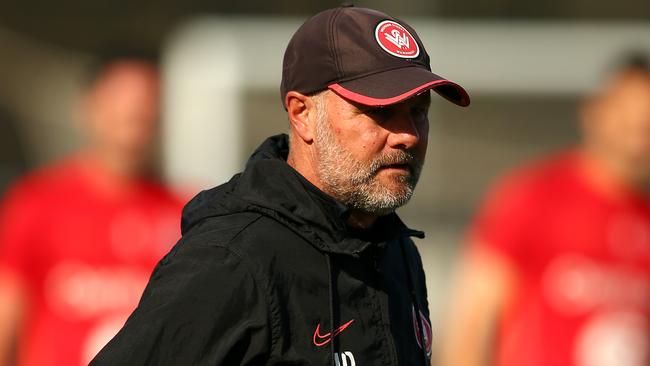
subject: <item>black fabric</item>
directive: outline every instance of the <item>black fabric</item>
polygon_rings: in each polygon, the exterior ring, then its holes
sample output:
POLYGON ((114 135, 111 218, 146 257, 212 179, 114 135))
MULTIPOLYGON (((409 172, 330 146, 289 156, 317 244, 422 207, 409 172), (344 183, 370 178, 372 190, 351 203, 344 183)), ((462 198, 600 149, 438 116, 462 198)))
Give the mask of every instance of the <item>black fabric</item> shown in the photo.
POLYGON ((423 233, 408 229, 395 214, 384 216, 369 230, 349 230, 346 225, 347 209, 312 185, 286 163, 288 149, 286 134, 268 138, 252 156, 243 172, 235 176, 227 183, 199 194, 185 207, 182 222, 183 237, 157 265, 137 308, 121 330, 90 364, 98 365, 333 365, 332 352, 336 353, 341 365, 361 365, 422 365, 422 351, 418 346, 412 317, 413 303, 428 317, 425 282, 420 256, 410 236, 423 237, 423 233), (354 321, 335 337, 335 343, 327 342, 326 334, 350 321, 354 321), (320 331, 321 339, 314 334, 318 326, 320 331), (408 287, 413 289, 414 301, 408 287))
MULTIPOLYGON (((289 41, 284 56, 280 91, 283 107, 288 91, 297 91, 306 95, 327 89, 330 85, 347 83, 346 90, 372 98, 378 93, 384 98, 396 97, 428 82, 445 78, 431 73, 430 58, 421 40, 413 28, 403 21, 376 10, 350 6, 344 6, 320 12, 302 24, 289 41), (384 20, 391 20, 399 24, 407 30, 417 44, 419 52, 415 58, 396 57, 383 50, 375 37, 376 27, 384 20), (357 84, 348 82, 366 78, 375 78, 378 91, 364 87, 356 88, 357 84), (375 77, 377 73, 385 76, 375 77), (420 73, 413 72, 416 68, 420 73)), ((466 91, 459 85, 450 81, 446 87, 437 90, 443 97, 461 106, 469 105, 469 97, 466 91)))
POLYGON ((348 81, 340 82, 339 85, 344 88, 353 92, 367 97, 380 99, 396 97, 396 89, 405 92, 402 100, 406 99, 427 90, 431 89, 438 93, 439 95, 460 106, 468 106, 470 103, 470 97, 464 89, 455 83, 421 68, 415 67, 404 67, 374 74, 363 78, 359 78, 348 81), (427 87, 421 88, 423 86, 434 82, 438 82, 427 87))
POLYGON ((297 30, 290 41, 284 54, 281 90, 282 97, 292 90, 308 93, 326 89, 330 84, 401 67, 414 66, 430 71, 429 57, 421 41, 413 29, 405 23, 388 15, 372 9, 353 7, 340 7, 326 10, 312 17, 297 30), (420 52, 418 58, 410 59, 395 57, 382 50, 374 37, 375 27, 383 20, 388 19, 397 21, 407 28, 418 44, 420 52))

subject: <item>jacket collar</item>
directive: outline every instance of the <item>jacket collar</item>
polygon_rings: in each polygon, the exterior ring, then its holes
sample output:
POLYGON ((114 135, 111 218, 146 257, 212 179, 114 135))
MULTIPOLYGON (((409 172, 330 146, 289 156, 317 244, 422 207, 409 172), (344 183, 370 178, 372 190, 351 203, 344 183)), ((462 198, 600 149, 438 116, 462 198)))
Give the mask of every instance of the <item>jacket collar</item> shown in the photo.
POLYGON ((371 246, 383 246, 387 242, 399 237, 410 236, 424 237, 424 232, 408 229, 395 213, 379 218, 372 228, 362 231, 349 228, 346 223, 349 213, 349 209, 313 185, 289 165, 286 161, 289 150, 287 135, 281 134, 269 138, 260 145, 247 162, 245 170, 224 185, 202 193, 193 200, 184 211, 184 226, 191 227, 192 215, 192 211, 201 211, 199 201, 211 202, 198 217, 213 216, 240 211, 257 212, 281 222, 308 241, 319 250, 329 253, 357 256, 371 246))

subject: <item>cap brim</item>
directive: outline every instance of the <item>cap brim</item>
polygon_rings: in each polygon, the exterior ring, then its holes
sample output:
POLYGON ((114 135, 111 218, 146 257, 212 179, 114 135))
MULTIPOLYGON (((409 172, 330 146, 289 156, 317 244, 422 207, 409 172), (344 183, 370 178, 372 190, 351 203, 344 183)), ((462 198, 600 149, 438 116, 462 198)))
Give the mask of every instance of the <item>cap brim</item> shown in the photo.
POLYGON ((385 106, 398 103, 428 90, 433 90, 446 99, 460 106, 467 106, 471 103, 468 93, 459 85, 420 67, 406 67, 373 74, 352 80, 332 84, 327 87, 346 99, 360 104, 370 106, 385 106))

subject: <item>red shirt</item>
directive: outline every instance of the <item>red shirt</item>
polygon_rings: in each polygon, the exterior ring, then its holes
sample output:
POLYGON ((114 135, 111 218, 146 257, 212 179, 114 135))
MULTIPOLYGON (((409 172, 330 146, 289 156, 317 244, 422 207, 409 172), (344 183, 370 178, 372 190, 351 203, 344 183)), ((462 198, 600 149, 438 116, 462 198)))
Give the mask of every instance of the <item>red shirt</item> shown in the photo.
POLYGON ((499 366, 637 366, 650 365, 650 202, 647 197, 620 187, 611 195, 604 194, 586 180, 582 161, 577 153, 566 153, 519 170, 503 179, 488 195, 471 231, 479 243, 499 252, 513 263, 518 273, 517 288, 501 319, 495 355, 499 366))
POLYGON ((14 273, 28 288, 30 305, 20 341, 18 358, 20 366, 69 365, 85 365, 118 330, 135 307, 154 266, 180 236, 179 221, 182 206, 180 200, 158 184, 146 181, 131 182, 115 191, 102 190, 102 171, 74 159, 31 174, 14 185, 5 197, 0 216, 0 269, 14 273))

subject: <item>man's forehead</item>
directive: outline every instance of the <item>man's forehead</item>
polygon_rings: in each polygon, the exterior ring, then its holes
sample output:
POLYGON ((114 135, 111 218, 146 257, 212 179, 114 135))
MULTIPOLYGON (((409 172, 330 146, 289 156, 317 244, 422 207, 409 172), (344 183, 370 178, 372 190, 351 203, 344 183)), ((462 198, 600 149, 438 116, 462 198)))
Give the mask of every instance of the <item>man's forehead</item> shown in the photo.
POLYGON ((597 101, 616 101, 622 97, 627 98, 630 92, 645 90, 650 90, 650 73, 634 70, 623 70, 611 76, 607 81, 595 94, 597 101))

